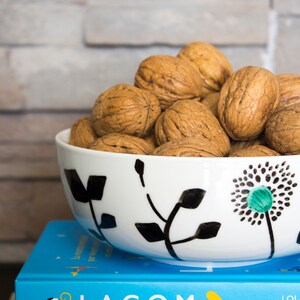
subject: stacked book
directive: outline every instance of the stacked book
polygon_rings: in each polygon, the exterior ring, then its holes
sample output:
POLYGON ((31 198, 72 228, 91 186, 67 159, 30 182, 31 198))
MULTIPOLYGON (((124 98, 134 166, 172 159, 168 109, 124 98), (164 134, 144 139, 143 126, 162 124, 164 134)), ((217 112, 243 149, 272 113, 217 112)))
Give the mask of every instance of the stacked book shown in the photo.
POLYGON ((288 257, 275 259, 259 264, 245 267, 229 268, 195 268, 165 265, 146 258, 120 251, 96 240, 86 233, 76 221, 53 221, 49 223, 23 267, 16 280, 16 300, 158 300, 282 300, 300 300, 300 255, 295 255, 288 257))

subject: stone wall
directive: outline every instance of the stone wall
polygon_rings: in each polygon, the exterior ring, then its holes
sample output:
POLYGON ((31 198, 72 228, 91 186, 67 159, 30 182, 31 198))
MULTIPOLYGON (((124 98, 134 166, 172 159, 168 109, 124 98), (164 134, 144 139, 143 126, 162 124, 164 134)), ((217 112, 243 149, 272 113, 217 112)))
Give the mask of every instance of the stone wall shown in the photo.
POLYGON ((155 54, 175 55, 183 44, 195 41, 204 41, 214 44, 226 54, 235 69, 247 65, 263 66, 276 73, 300 73, 300 2, 296 0, 172 0, 33 0, 0 0, 0 7, 0 262, 22 262, 48 221, 54 219, 68 219, 72 218, 64 196, 59 178, 54 141, 55 134, 62 129, 69 127, 79 117, 88 114, 98 94, 116 83, 132 83, 139 62, 148 56, 155 54))

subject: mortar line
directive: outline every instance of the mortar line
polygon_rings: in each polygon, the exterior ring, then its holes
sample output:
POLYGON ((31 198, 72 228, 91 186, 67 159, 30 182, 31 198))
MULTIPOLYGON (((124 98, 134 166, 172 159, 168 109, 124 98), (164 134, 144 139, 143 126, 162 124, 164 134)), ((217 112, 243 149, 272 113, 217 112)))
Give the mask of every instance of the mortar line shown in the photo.
POLYGON ((271 72, 275 72, 276 67, 275 58, 276 50, 276 46, 278 30, 278 16, 277 12, 273 9, 273 3, 271 0, 270 4, 270 8, 268 18, 268 40, 266 49, 262 56, 263 67, 271 71, 271 72))

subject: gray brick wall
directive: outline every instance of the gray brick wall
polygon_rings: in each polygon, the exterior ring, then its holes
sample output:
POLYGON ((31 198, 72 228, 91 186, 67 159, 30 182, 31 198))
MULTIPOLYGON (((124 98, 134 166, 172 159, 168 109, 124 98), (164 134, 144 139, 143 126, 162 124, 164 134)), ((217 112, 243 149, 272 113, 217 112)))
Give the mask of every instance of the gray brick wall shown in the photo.
POLYGON ((132 83, 134 75, 140 61, 153 54, 163 54, 176 55, 181 46, 192 41, 205 41, 213 44, 222 50, 236 69, 246 65, 256 65, 265 67, 276 73, 300 73, 300 0, 176 0, 172 1, 162 0, 1 0, 0 5, 0 224, 0 261, 22 261, 48 221, 52 219, 68 219, 72 217, 62 191, 57 167, 54 137, 57 132, 68 127, 81 116, 86 115, 99 94, 112 85, 119 83, 132 83))

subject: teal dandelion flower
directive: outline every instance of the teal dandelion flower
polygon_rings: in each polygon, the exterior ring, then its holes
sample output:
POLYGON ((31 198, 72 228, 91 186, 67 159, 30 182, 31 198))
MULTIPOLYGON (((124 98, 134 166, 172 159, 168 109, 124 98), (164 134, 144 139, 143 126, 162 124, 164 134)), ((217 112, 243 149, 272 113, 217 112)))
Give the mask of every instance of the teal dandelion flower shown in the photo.
POLYGON ((250 164, 248 168, 243 170, 243 174, 239 177, 233 179, 234 187, 234 191, 231 193, 232 197, 231 201, 234 205, 233 211, 240 216, 240 221, 244 221, 248 222, 252 225, 260 225, 266 222, 268 227, 271 245, 271 252, 269 258, 273 256, 275 249, 275 244, 272 226, 272 222, 276 221, 282 214, 284 210, 291 205, 291 199, 293 195, 293 189, 298 185, 294 180, 295 174, 290 171, 290 166, 284 162, 280 164, 273 165, 267 162, 256 166, 250 164))
POLYGON ((259 187, 255 187, 250 190, 247 196, 246 202, 248 207, 255 212, 264 213, 270 210, 273 204, 273 196, 271 192, 268 187, 262 186, 257 186, 259 187))

